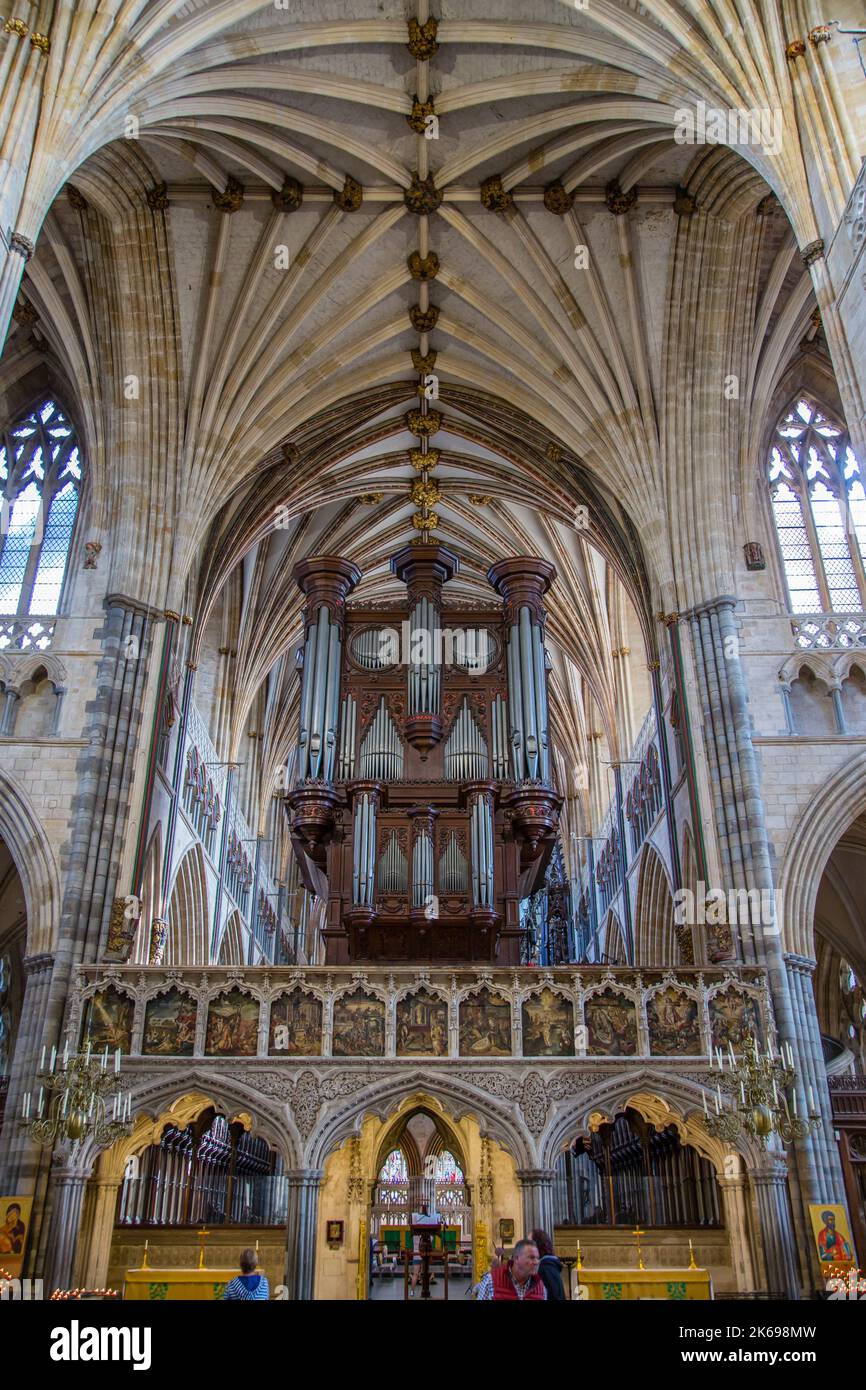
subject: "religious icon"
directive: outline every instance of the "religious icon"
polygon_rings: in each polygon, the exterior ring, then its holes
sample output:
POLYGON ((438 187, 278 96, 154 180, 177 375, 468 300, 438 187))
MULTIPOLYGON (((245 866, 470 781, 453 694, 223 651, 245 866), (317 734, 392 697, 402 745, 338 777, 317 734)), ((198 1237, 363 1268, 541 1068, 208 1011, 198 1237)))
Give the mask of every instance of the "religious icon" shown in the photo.
POLYGON ((522 1007, 523 1053, 524 1057, 547 1056, 574 1056, 574 1015, 572 1003, 546 987, 540 993, 525 1000, 522 1007))
POLYGON ((89 1001, 85 1018, 84 1041, 90 1041, 93 1051, 101 1051, 107 1046, 110 1054, 119 1049, 123 1055, 131 1051, 131 1043, 134 1002, 132 998, 113 988, 98 990, 89 1001))
POLYGON ((665 1056, 700 1055, 703 1050, 700 1032, 697 1000, 674 988, 669 987, 652 995, 647 1002, 647 1018, 651 1054, 665 1056))
POLYGON ((711 996, 709 1003, 709 1014, 712 1033, 712 1044, 714 1052, 720 1048, 726 1053, 729 1043, 734 1051, 742 1051, 745 1040, 750 1034, 760 1041, 761 1033, 758 1003, 754 997, 741 993, 732 986, 711 996))
POLYGON ((817 1244, 819 1261, 825 1265, 837 1266, 854 1263, 853 1245, 845 1208, 840 1204, 828 1204, 809 1204, 810 1218, 817 1244))
POLYGON ((381 1000, 367 995, 359 988, 352 994, 343 996, 334 1003, 332 1055, 337 1056, 383 1056, 385 1048, 385 1005, 381 1000))
POLYGON ((180 990, 174 988, 149 1000, 146 1006, 142 1050, 143 1055, 193 1056, 195 1040, 197 1009, 195 1000, 180 990))
POLYGON ((269 1030, 269 1054, 273 1056, 319 1056, 322 1050, 322 1002, 298 988, 274 1000, 271 1006, 269 1030))
POLYGON ((459 1010, 459 1046, 461 1055, 476 1055, 510 1056, 512 1052, 511 1039, 511 1006, 506 1000, 484 988, 476 994, 469 996, 461 1002, 459 1010))
POLYGON ((448 1006, 446 1002, 424 990, 398 1000, 396 1012, 396 1050, 398 1055, 421 1055, 448 1056, 448 1006))
POLYGON ((326 1239, 329 1246, 339 1246, 343 1244, 344 1222, 341 1220, 328 1220, 326 1224, 326 1239))
POLYGON ((33 1197, 8 1196, 0 1198, 0 1267, 8 1273, 12 1279, 20 1278, 25 1254, 33 1197))
POLYGON ((585 1004, 585 1015, 589 1053, 604 1056, 636 1056, 638 1043, 636 1005, 626 996, 606 991, 587 1000, 585 1004))
POLYGON ((509 1245, 514 1241, 515 1227, 515 1223, 513 1219, 506 1219, 504 1218, 499 1220, 499 1234, 500 1242, 504 1245, 509 1245))
POLYGON ((259 1002, 236 988, 221 994, 211 1001, 208 1011, 205 1054, 211 1056, 255 1056, 257 1051, 259 1018, 259 1002))

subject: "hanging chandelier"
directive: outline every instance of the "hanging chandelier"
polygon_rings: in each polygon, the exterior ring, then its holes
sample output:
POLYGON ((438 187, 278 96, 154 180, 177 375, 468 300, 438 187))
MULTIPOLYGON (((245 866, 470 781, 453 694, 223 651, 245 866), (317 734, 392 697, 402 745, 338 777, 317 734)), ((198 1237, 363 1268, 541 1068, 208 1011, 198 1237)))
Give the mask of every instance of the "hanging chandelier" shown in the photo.
POLYGON ((123 1091, 120 1076, 120 1050, 115 1051, 111 1069, 107 1045, 102 1054, 94 1054, 89 1041, 83 1053, 70 1053, 67 1041, 61 1060, 53 1046, 47 1068, 44 1046, 37 1078, 39 1089, 35 1104, 30 1090, 23 1096, 21 1122, 26 1131, 36 1142, 45 1145, 64 1140, 79 1142, 90 1136, 100 1145, 110 1145, 131 1131, 131 1095, 123 1091))
POLYGON ((727 1060, 719 1047, 710 1062, 719 1073, 714 1100, 715 1114, 709 1109, 705 1090, 703 1096, 706 1128, 711 1135, 732 1142, 745 1133, 765 1147, 773 1132, 786 1144, 806 1137, 820 1128, 821 1118, 817 1110, 811 1084, 808 1088, 809 1114, 805 1117, 798 1116, 796 1090, 792 1089, 792 1100, 789 1106, 787 1091, 792 1088, 795 1075, 793 1054, 789 1043, 783 1044, 781 1053, 777 1058, 769 1042, 764 1056, 754 1035, 748 1034, 744 1040, 742 1058, 738 1061, 729 1042, 727 1060), (734 1099, 733 1109, 724 1109, 722 1101, 722 1090, 734 1099))

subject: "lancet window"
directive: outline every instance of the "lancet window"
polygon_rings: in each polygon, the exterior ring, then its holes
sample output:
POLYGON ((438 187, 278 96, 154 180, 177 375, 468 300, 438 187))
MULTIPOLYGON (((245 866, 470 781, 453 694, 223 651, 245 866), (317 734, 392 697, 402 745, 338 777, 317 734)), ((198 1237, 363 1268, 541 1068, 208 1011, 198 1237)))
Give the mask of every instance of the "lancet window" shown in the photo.
POLYGON ((862 470, 843 428, 813 399, 802 395, 780 420, 773 437, 768 470, 774 519, 792 612, 799 614, 861 612, 866 605, 866 495, 862 470))

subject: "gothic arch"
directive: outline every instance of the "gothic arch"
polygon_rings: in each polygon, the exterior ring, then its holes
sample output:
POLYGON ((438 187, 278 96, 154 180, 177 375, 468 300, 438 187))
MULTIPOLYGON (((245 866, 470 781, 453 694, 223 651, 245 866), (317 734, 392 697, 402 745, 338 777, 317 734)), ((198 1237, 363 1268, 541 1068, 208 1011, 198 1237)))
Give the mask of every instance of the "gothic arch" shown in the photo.
POLYGON ((147 964, 149 955, 151 925, 154 918, 160 916, 161 899, 160 890, 162 871, 162 828, 160 823, 154 828, 147 850, 142 873, 140 918, 132 958, 136 963, 147 964))
POLYGON ((663 1125, 675 1124, 682 1141, 690 1144, 713 1163, 720 1176, 726 1174, 725 1158, 733 1149, 749 1167, 760 1161, 760 1149, 745 1137, 732 1144, 709 1135, 703 1124, 702 1089, 697 1079, 671 1074, 663 1075, 648 1069, 628 1077, 613 1075, 563 1103, 539 1145, 539 1164, 552 1169, 558 1155, 576 1134, 590 1128, 594 1119, 608 1120, 628 1107, 638 1110, 651 1123, 663 1125))
POLYGON ((194 844, 185 855, 177 870, 167 909, 168 930, 164 963, 168 965, 186 964, 191 965, 207 965, 210 958, 210 921, 207 886, 203 856, 200 845, 194 844))
POLYGON ((50 842, 39 821, 31 802, 21 787, 5 772, 0 769, 0 834, 6 843, 22 883, 27 913, 26 957, 55 951, 60 917, 61 895, 57 865, 50 842))
POLYGON ((220 942, 217 959, 219 964, 242 966, 244 962, 244 939, 240 914, 236 909, 230 916, 225 926, 220 942))
POLYGON ((790 838, 778 878, 777 893, 783 936, 783 949, 814 959, 814 926, 816 902, 821 879, 835 845, 855 819, 866 810, 866 752, 847 761, 820 789, 810 803, 801 813, 790 838))
POLYGON ((603 952, 605 963, 613 963, 626 964, 628 959, 621 927, 615 911, 611 908, 607 914, 602 928, 603 952))
POLYGON ((489 1135, 511 1156, 517 1168, 534 1166, 534 1153, 532 1143, 516 1103, 496 1100, 490 1095, 475 1089, 471 1082, 453 1074, 435 1074, 431 1068, 424 1081, 425 1090, 406 1093, 417 1073, 395 1072, 371 1083, 370 1087, 350 1098, 342 1097, 330 1106, 314 1130, 307 1145, 307 1166, 320 1168, 328 1156, 340 1147, 348 1137, 358 1133, 363 1120, 370 1114, 385 1122, 397 1111, 404 1113, 413 1109, 428 1109, 452 1122, 468 1114, 476 1119, 483 1135, 489 1135))
POLYGON ((668 876, 660 855, 652 843, 646 842, 641 856, 635 916, 635 964, 639 966, 673 966, 679 963, 679 951, 674 925, 674 907, 668 876))

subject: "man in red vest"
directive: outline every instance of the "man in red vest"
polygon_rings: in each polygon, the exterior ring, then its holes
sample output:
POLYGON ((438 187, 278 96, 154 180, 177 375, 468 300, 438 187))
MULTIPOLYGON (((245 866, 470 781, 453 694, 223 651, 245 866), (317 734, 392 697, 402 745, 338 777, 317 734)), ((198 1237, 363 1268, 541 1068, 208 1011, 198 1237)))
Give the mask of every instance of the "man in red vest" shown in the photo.
POLYGON ((476 1298, 480 1300, 543 1300, 547 1298, 546 1288, 538 1272, 540 1256, 537 1246, 531 1240, 520 1240, 514 1246, 511 1259, 492 1268, 479 1283, 476 1298))

